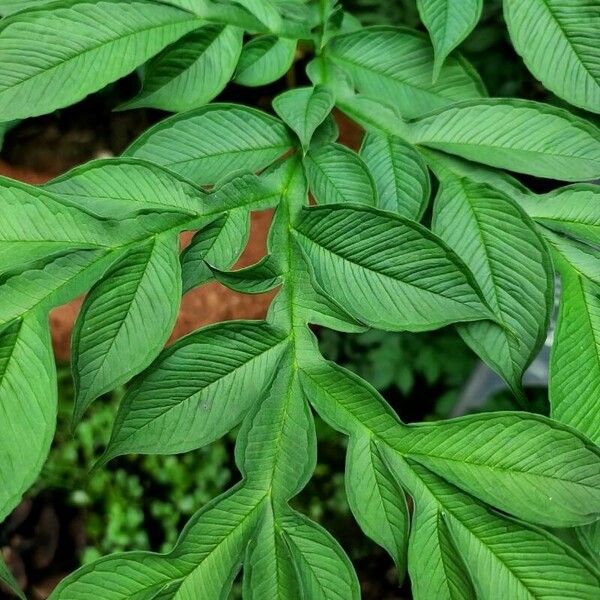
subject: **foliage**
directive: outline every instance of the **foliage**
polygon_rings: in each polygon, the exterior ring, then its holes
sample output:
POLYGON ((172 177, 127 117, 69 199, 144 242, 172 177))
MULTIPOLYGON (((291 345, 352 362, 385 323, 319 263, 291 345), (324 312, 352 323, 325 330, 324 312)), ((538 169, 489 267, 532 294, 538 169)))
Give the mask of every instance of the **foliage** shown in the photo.
MULTIPOLYGON (((141 552, 109 555, 81 568, 60 584, 52 598, 225 598, 242 565, 245 598, 359 598, 357 575, 342 548, 327 531, 289 505, 311 478, 317 460, 313 410, 348 438, 346 492, 350 508, 363 531, 392 556, 401 580, 408 570, 415 598, 596 598, 600 576, 591 556, 600 512, 598 308, 598 187, 581 182, 600 177, 600 131, 587 119, 560 108, 525 99, 488 98, 478 73, 454 48, 468 35, 480 12, 480 2, 418 3, 431 38, 408 28, 362 27, 333 1, 60 0, 11 14, 0 25, 0 121, 42 114, 70 104, 147 62, 141 93, 131 102, 180 112, 159 123, 134 142, 123 157, 91 162, 40 188, 2 179, 0 238, 0 389, 7 426, 0 442, 0 516, 6 516, 37 477, 53 438, 56 409, 56 379, 47 324, 47 310, 89 290, 74 333, 75 423, 99 396, 135 377, 119 407, 100 465, 126 454, 175 454, 200 449, 239 426, 235 457, 242 480, 194 514, 168 554, 141 552), (403 423, 376 390, 358 376, 322 358, 309 324, 357 334, 368 329, 423 332, 454 324, 465 342, 506 380, 518 401, 526 403, 521 376, 545 340, 553 299, 555 273, 565 281, 550 380, 551 418, 513 410, 410 425, 403 423), (265 321, 222 323, 198 330, 165 350, 183 291, 212 278, 247 294, 279 289, 265 321), (245 55, 241 83, 256 84, 281 76, 296 42, 315 52, 306 70, 312 85, 290 89, 272 102, 277 117, 237 104, 207 103, 245 55), (243 270, 230 271, 239 249, 232 253, 230 224, 246 228, 249 212, 276 207, 265 259, 243 270), (339 146, 330 110, 335 106, 369 131, 360 154, 339 146), (502 170, 574 184, 537 196, 502 170), (430 171, 438 186, 430 228, 418 222, 429 203, 430 171), (179 260, 178 234, 199 230, 192 250, 179 260), (567 528, 582 541, 574 546, 555 531, 567 528)), ((550 90, 582 109, 599 113, 598 9, 591 3, 503 2, 510 35, 528 67, 550 90), (523 25, 540 28, 523 44, 523 25)))

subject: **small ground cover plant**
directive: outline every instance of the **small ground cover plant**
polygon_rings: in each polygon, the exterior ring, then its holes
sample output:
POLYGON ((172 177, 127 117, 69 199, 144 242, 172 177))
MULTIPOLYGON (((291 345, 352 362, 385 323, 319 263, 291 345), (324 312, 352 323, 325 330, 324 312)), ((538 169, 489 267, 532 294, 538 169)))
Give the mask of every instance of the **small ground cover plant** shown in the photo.
MULTIPOLYGON (((240 425, 235 454, 242 480, 194 514, 169 554, 138 552, 110 555, 80 568, 57 587, 52 599, 215 599, 227 597, 241 570, 245 599, 359 599, 357 576, 341 546, 323 528, 290 507, 290 501, 305 487, 317 463, 313 412, 349 437, 345 481, 348 504, 363 531, 392 555, 400 581, 408 571, 414 598, 597 598, 599 590, 600 486, 600 190, 591 180, 600 178, 600 131, 590 121, 600 109, 600 5, 558 0, 503 0, 510 39, 532 73, 548 89, 583 113, 521 99, 489 98, 476 70, 454 50, 477 24, 482 1, 419 0, 416 6, 430 37, 408 28, 363 27, 334 0, 209 0, 44 0, 2 3, 0 29, 0 121, 8 122, 61 109, 143 65, 141 91, 121 108, 152 107, 176 113, 144 133, 121 157, 90 162, 40 187, 0 179, 0 405, 2 409, 0 519, 6 516, 36 479, 48 453, 56 420, 56 376, 47 322, 48 310, 87 292, 71 341, 76 425, 96 398, 132 380, 116 414, 111 437, 97 468, 124 454, 178 454, 204 447, 240 425), (366 381, 321 356, 311 326, 353 333, 375 330, 425 332, 452 324, 480 358, 503 377, 523 409, 407 426, 366 381), (232 321, 200 329, 165 349, 183 293, 212 279, 246 294, 278 290, 265 321, 232 321), (286 91, 272 100, 273 115, 238 104, 210 103, 231 80, 245 86, 263 86, 286 74, 299 48, 312 56, 305 69, 310 84, 286 91), (551 419, 529 413, 521 376, 545 341, 558 276, 562 287, 549 384, 551 419), (231 269, 246 242, 250 212, 275 208, 266 258, 246 269, 231 269), (359 153, 336 143, 335 106, 367 131, 359 153), (535 194, 506 171, 571 183, 544 194, 535 194), (179 233, 197 231, 191 245, 180 254, 179 233), (420 224, 436 183, 430 227, 420 224)), ((18 592, 6 567, 0 567, 0 577, 18 592)))

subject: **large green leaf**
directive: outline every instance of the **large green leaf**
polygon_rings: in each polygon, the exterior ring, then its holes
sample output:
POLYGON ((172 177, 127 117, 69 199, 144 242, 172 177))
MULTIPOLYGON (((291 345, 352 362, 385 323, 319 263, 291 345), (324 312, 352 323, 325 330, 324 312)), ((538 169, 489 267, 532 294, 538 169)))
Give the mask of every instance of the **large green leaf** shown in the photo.
POLYGON ((525 212, 507 196, 492 187, 452 175, 443 169, 439 175, 441 180, 433 215, 432 228, 465 262, 473 273, 489 305, 498 319, 497 323, 486 321, 459 326, 459 331, 467 343, 493 368, 506 380, 517 395, 522 395, 521 381, 524 371, 538 353, 545 340, 553 302, 554 279, 551 261, 543 241, 525 212))
POLYGON ((296 225, 298 239, 312 266, 317 281, 327 293, 358 318, 374 327, 392 330, 420 331, 434 329, 452 322, 479 320, 492 317, 482 300, 481 293, 467 268, 445 243, 417 223, 396 215, 368 207, 334 205, 304 209, 296 225))
POLYGON ((138 95, 120 108, 150 107, 177 112, 189 110, 202 106, 214 98, 222 91, 233 75, 242 47, 242 31, 236 27, 215 25, 209 25, 196 31, 191 32, 170 46, 149 62, 145 71, 142 88, 138 95))
POLYGON ((178 239, 173 236, 156 238, 131 250, 110 269, 102 281, 95 286, 85 300, 73 331, 72 352, 72 362, 76 393, 75 420, 78 421, 91 402, 102 394, 125 382, 148 365, 160 351, 169 337, 177 315, 181 293, 181 277, 178 256, 178 239))
POLYGON ((426 164, 414 148, 409 144, 397 137, 374 133, 368 133, 365 137, 361 147, 360 154, 372 174, 378 191, 377 206, 383 209, 392 211, 411 219, 419 220, 424 212, 428 202, 430 193, 430 179, 426 164))
POLYGON ((417 0, 417 5, 421 19, 429 32, 435 52, 434 71, 434 80, 438 77, 443 64, 449 53, 464 40, 473 29, 479 20, 482 9, 483 0, 463 0, 458 2, 451 0, 417 0))
POLYGON ((372 27, 334 37, 326 48, 326 56, 350 73, 358 90, 372 97, 380 99, 398 107, 403 117, 412 118, 465 99, 479 97, 485 94, 483 85, 473 68, 461 58, 450 57, 442 68, 436 82, 432 83, 434 72, 434 62, 433 53, 426 37, 409 29, 385 27, 372 27))
POLYGON ((147 371, 141 375, 127 393, 118 412, 110 442, 106 451, 105 460, 124 453, 179 453, 200 447, 217 439, 236 425, 272 378, 285 346, 285 338, 273 329, 259 322, 230 322, 202 329, 184 338, 163 352, 147 371))
POLYGON ((296 49, 296 40, 287 39, 269 35, 255 37, 243 47, 237 67, 235 77, 235 82, 247 86, 262 86, 277 80, 285 75, 292 65, 296 49))
POLYGON ((156 165, 130 158, 117 158, 96 160, 75 168, 44 185, 45 189, 79 207, 105 218, 125 218, 143 212, 155 211, 162 213, 166 211, 179 212, 189 215, 199 215, 205 213, 212 202, 208 201, 207 194, 186 180, 156 165))
POLYGON ((570 181, 586 180, 600 177, 600 131, 588 122, 562 109, 531 101, 510 99, 483 99, 474 101, 466 101, 417 120, 410 124, 409 135, 414 143, 437 149, 488 165, 537 176, 570 181))
POLYGON ((44 4, 48 4, 54 0, 4 0, 0 6, 0 16, 6 16, 19 11, 35 7, 38 7, 44 4))
POLYGON ((87 2, 76 0, 66 0, 13 15, 0 24, 0 120, 5 121, 43 114, 75 102, 134 70, 139 65, 166 46, 200 25, 200 21, 187 12, 174 7, 146 0, 123 2, 119 0, 98 0, 87 2))
POLYGON ((281 27, 282 19, 280 14, 272 0, 235 0, 233 1, 241 5, 258 19, 262 23, 270 29, 276 31, 281 27))
POLYGON ((600 46, 598 39, 600 28, 600 6, 594 1, 573 2, 568 0, 503 0, 504 13, 513 45, 531 72, 549 89, 576 106, 600 113, 600 46))
POLYGON ((593 184, 576 184, 561 188, 544 195, 535 195, 531 194, 521 199, 526 211, 535 221, 556 232, 580 239, 592 244, 600 244, 600 186, 593 184))
POLYGON ((146 132, 127 149, 126 154, 165 166, 200 184, 214 184, 227 175, 241 171, 256 171, 266 167, 293 146, 293 142, 285 126, 278 120, 258 110, 236 105, 212 104, 197 110, 174 116, 161 122, 146 132))
POLYGON ((310 150, 305 157, 304 163, 310 188, 318 204, 337 204, 360 203, 373 206, 377 203, 377 191, 374 180, 365 164, 358 155, 347 147, 337 144, 326 144, 310 150))
MULTIPOLYGON (((553 417, 575 427, 600 444, 600 283, 594 282, 588 279, 563 260, 558 260, 561 278, 561 303, 551 356, 550 377, 549 385, 550 391, 551 412, 553 417)), ((598 255, 594 259, 598 265, 598 255)))
POLYGON ((0 418, 3 425, 0 440, 0 520, 4 519, 20 501, 23 493, 34 483, 46 458, 55 431, 57 404, 56 374, 47 322, 38 314, 32 314, 0 329, 0 418))
POLYGON ((317 128, 329 115, 334 105, 334 97, 330 90, 324 86, 297 88, 282 93, 273 100, 273 108, 280 118, 290 126, 298 136, 304 150, 308 149, 311 139, 317 128))

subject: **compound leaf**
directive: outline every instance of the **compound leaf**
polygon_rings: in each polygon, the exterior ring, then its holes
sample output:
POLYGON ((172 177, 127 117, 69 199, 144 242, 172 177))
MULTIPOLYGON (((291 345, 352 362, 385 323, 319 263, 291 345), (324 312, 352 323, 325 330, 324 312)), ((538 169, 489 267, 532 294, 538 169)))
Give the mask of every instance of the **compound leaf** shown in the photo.
POLYGON ((371 172, 377 188, 377 207, 394 212, 411 219, 419 220, 426 208, 430 193, 430 179, 426 164, 414 147, 397 137, 370 132, 365 137, 359 154, 371 172))
POLYGON ((266 85, 283 77, 293 64, 297 44, 296 40, 281 38, 272 35, 256 36, 243 47, 237 66, 234 81, 239 84, 252 87, 266 85))
POLYGON ((215 184, 226 175, 242 171, 255 172, 266 167, 293 147, 293 141, 285 126, 278 120, 258 110, 236 105, 213 104, 166 119, 150 129, 128 148, 126 155, 150 161, 166 167, 187 177, 198 184, 215 184))
POLYGON ((374 206, 377 201, 377 191, 373 178, 363 161, 355 152, 344 146, 337 144, 328 144, 313 148, 307 153, 304 162, 307 177, 311 191, 318 204, 338 204, 359 203, 374 206))
POLYGON ((261 322, 245 322, 239 321, 207 327, 187 336, 164 351, 128 391, 120 407, 105 455, 105 460, 127 453, 178 453, 201 447, 217 439, 239 423, 250 405, 259 398, 263 389, 272 378, 285 346, 285 337, 261 322))
POLYGON ((110 269, 102 281, 95 286, 85 300, 73 331, 72 352, 73 371, 76 393, 76 401, 74 418, 77 422, 94 399, 128 380, 148 365, 160 351, 169 337, 177 315, 181 292, 181 279, 177 237, 170 236, 156 238, 131 250, 110 269))
POLYGON ((600 131, 588 122, 564 110, 540 103, 525 100, 507 99, 483 99, 474 101, 466 101, 411 122, 409 130, 412 142, 416 143, 488 165, 537 176, 570 181, 586 180, 600 177, 600 131))
POLYGON ((600 46, 597 41, 600 28, 600 6, 595 2, 571 2, 567 0, 503 0, 504 14, 513 45, 529 69, 546 87, 572 104, 600 114, 600 46))
POLYGON ((311 139, 317 128, 329 115, 334 105, 334 97, 327 87, 319 85, 315 87, 296 88, 282 93, 273 100, 273 107, 275 111, 284 122, 289 125, 298 136, 305 151, 308 149, 311 139))
POLYGON ((386 27, 371 27, 334 37, 326 48, 326 57, 349 72, 359 92, 388 103, 398 108, 403 117, 412 118, 468 98, 475 98, 485 95, 484 87, 474 69, 460 57, 448 57, 435 83, 433 83, 434 65, 433 52, 425 36, 409 29, 386 27))
POLYGON ((120 107, 126 109, 142 107, 151 107, 176 112, 180 112, 200 107, 216 97, 225 87, 233 75, 242 47, 242 30, 232 26, 208 25, 196 31, 191 32, 170 46, 150 61, 146 68, 141 91, 135 98, 120 107))
POLYGON ((483 0, 464 0, 457 2, 450 0, 417 0, 417 6, 421 19, 428 30, 433 44, 435 55, 433 74, 434 81, 438 77, 443 64, 448 54, 462 42, 473 29, 479 20, 482 9, 483 0))
POLYGON ((490 318, 489 310, 482 301, 481 293, 465 265, 442 241, 417 223, 396 215, 368 207, 334 205, 304 209, 295 226, 299 242, 312 266, 316 280, 325 292, 362 321, 374 327, 391 330, 423 331, 437 328, 452 322, 469 321, 490 318))
POLYGON ((538 353, 545 340, 553 302, 554 276, 551 261, 543 241, 529 218, 509 197, 489 186, 451 175, 446 171, 441 171, 440 188, 436 199, 432 224, 432 229, 463 259, 474 275, 489 305, 498 319, 498 323, 486 321, 459 326, 459 331, 467 343, 506 380, 515 394, 523 396, 521 382, 524 371, 538 353))
POLYGON ((200 25, 200 21, 188 12, 160 3, 143 0, 124 2, 117 0, 97 0, 90 2, 66 0, 49 6, 42 6, 16 14, 3 21, 0 30, 0 120, 7 121, 43 114, 73 103, 125 75, 166 46, 200 25))

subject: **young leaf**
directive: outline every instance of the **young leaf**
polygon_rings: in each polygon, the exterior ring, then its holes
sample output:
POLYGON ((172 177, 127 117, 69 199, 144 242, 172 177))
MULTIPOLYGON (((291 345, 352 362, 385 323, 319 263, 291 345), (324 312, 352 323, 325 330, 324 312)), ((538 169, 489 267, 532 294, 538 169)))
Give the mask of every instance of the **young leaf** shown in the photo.
POLYGON ((474 28, 480 18, 483 4, 482 0, 462 0, 458 2, 451 0, 417 0, 417 6, 421 19, 428 30, 434 47, 435 57, 433 71, 434 82, 439 75, 443 64, 450 52, 460 44, 474 28))
POLYGON ((489 186, 454 176, 443 170, 439 172, 440 186, 434 209, 432 228, 465 262, 474 275, 489 305, 498 319, 498 323, 487 321, 459 326, 459 331, 467 343, 493 368, 506 380, 515 394, 522 397, 521 381, 524 371, 538 353, 545 340, 553 302, 554 278, 551 261, 545 246, 530 219, 509 197, 489 186))
POLYGON ((550 392, 551 413, 553 417, 574 427, 585 434, 596 443, 600 443, 600 283, 588 280, 563 260, 557 260, 561 277, 561 303, 551 356, 549 388, 550 392))
POLYGON ((234 81, 239 84, 247 86, 259 86, 266 85, 283 77, 293 64, 296 48, 296 40, 281 38, 271 35, 253 37, 243 48, 238 62, 234 81))
POLYGON ((398 107, 403 117, 412 118, 468 98, 475 98, 485 95, 484 87, 473 68, 460 57, 449 57, 440 72, 436 82, 432 83, 434 71, 433 53, 426 37, 409 29, 386 27, 373 27, 334 37, 326 47, 326 56, 335 63, 349 72, 358 90, 374 98, 380 99, 398 107))
POLYGON ((150 129, 133 143, 126 151, 126 155, 150 161, 169 168, 189 178, 199 184, 214 184, 225 176, 235 172, 245 171, 254 172, 266 167, 293 147, 293 142, 285 126, 278 120, 258 110, 241 106, 221 104, 212 104, 202 108, 166 119, 150 129))
POLYGON ((360 157, 364 160, 372 175, 377 187, 377 207, 394 212, 411 219, 419 221, 428 203, 430 192, 430 179, 426 164, 414 148, 399 138, 376 133, 369 133, 365 136, 360 152, 360 157))
POLYGON ((206 212, 207 194, 186 180, 156 165, 130 158, 112 158, 93 161, 75 168, 43 185, 46 190, 67 200, 76 206, 105 218, 120 219, 133 216, 142 212, 160 212, 171 211, 191 215, 198 215, 206 212))
POLYGON ((488 165, 537 176, 570 181, 600 178, 600 131, 588 122, 562 109, 531 101, 510 99, 482 99, 474 101, 467 101, 416 120, 410 124, 410 136, 412 142, 453 154, 488 165))
POLYGON ((200 21, 188 12, 163 4, 146 0, 123 2, 119 0, 97 0, 86 2, 75 0, 65 0, 61 2, 15 14, 1 23, 0 28, 0 111, 2 122, 47 113, 77 101, 132 71, 139 65, 166 46, 201 25, 200 21))
POLYGON ((163 352, 145 373, 140 376, 128 391, 119 409, 104 460, 126 453, 179 453, 201 447, 217 439, 238 424, 251 404, 255 402, 274 374, 285 347, 285 338, 273 329, 261 323, 239 321, 204 328, 184 338, 163 352))
POLYGON ((249 213, 243 209, 239 209, 230 212, 211 222, 195 234, 190 244, 181 255, 183 294, 213 279, 212 266, 222 269, 228 269, 234 264, 247 244, 250 230, 249 213))
POLYGON ((57 409, 57 394, 56 373, 47 322, 38 314, 32 314, 1 328, 0 333, 0 391, 3 431, 0 441, 0 520, 4 519, 20 501, 23 494, 36 480, 48 453, 55 429, 57 409))
POLYGON ((232 26, 208 25, 201 29, 191 32, 170 46, 150 61, 146 68, 141 91, 135 98, 119 107, 123 109, 150 107, 176 112, 180 112, 200 107, 214 98, 222 91, 233 75, 242 47, 242 30, 232 26))
POLYGON ((374 441, 368 435, 351 437, 348 448, 346 463, 346 493, 351 510, 365 534, 387 550, 394 560, 398 571, 397 578, 402 582, 406 568, 406 551, 409 527, 409 514, 404 493, 388 470, 374 441))
POLYGON ((482 301, 479 290, 466 266, 443 242, 423 227, 402 217, 367 207, 337 205, 304 209, 295 226, 300 244, 310 261, 317 281, 326 292, 359 319, 374 327, 391 330, 421 331, 434 329, 452 322, 478 320, 491 317, 489 310, 482 301))
POLYGON ((298 136, 305 152, 308 148, 312 137, 316 129, 329 115, 334 105, 334 97, 327 87, 323 86, 296 88, 282 93, 273 100, 273 108, 280 118, 293 129, 298 136))
POLYGON ((600 114, 600 46, 597 41, 600 24, 600 8, 596 2, 570 2, 566 0, 503 0, 504 14, 513 45, 529 69, 546 87, 572 104, 600 114))
POLYGON ((128 380, 148 365, 160 351, 169 337, 177 315, 181 292, 181 280, 177 237, 170 236, 157 238, 130 251, 110 269, 102 281, 95 286, 85 300, 73 332, 72 359, 76 396, 74 419, 76 423, 94 399, 128 380))
POLYGON ((336 144, 328 144, 311 149, 306 156, 304 162, 310 189, 318 204, 338 204, 359 203, 374 206, 377 201, 377 191, 373 179, 366 166, 359 156, 347 147, 336 144))

